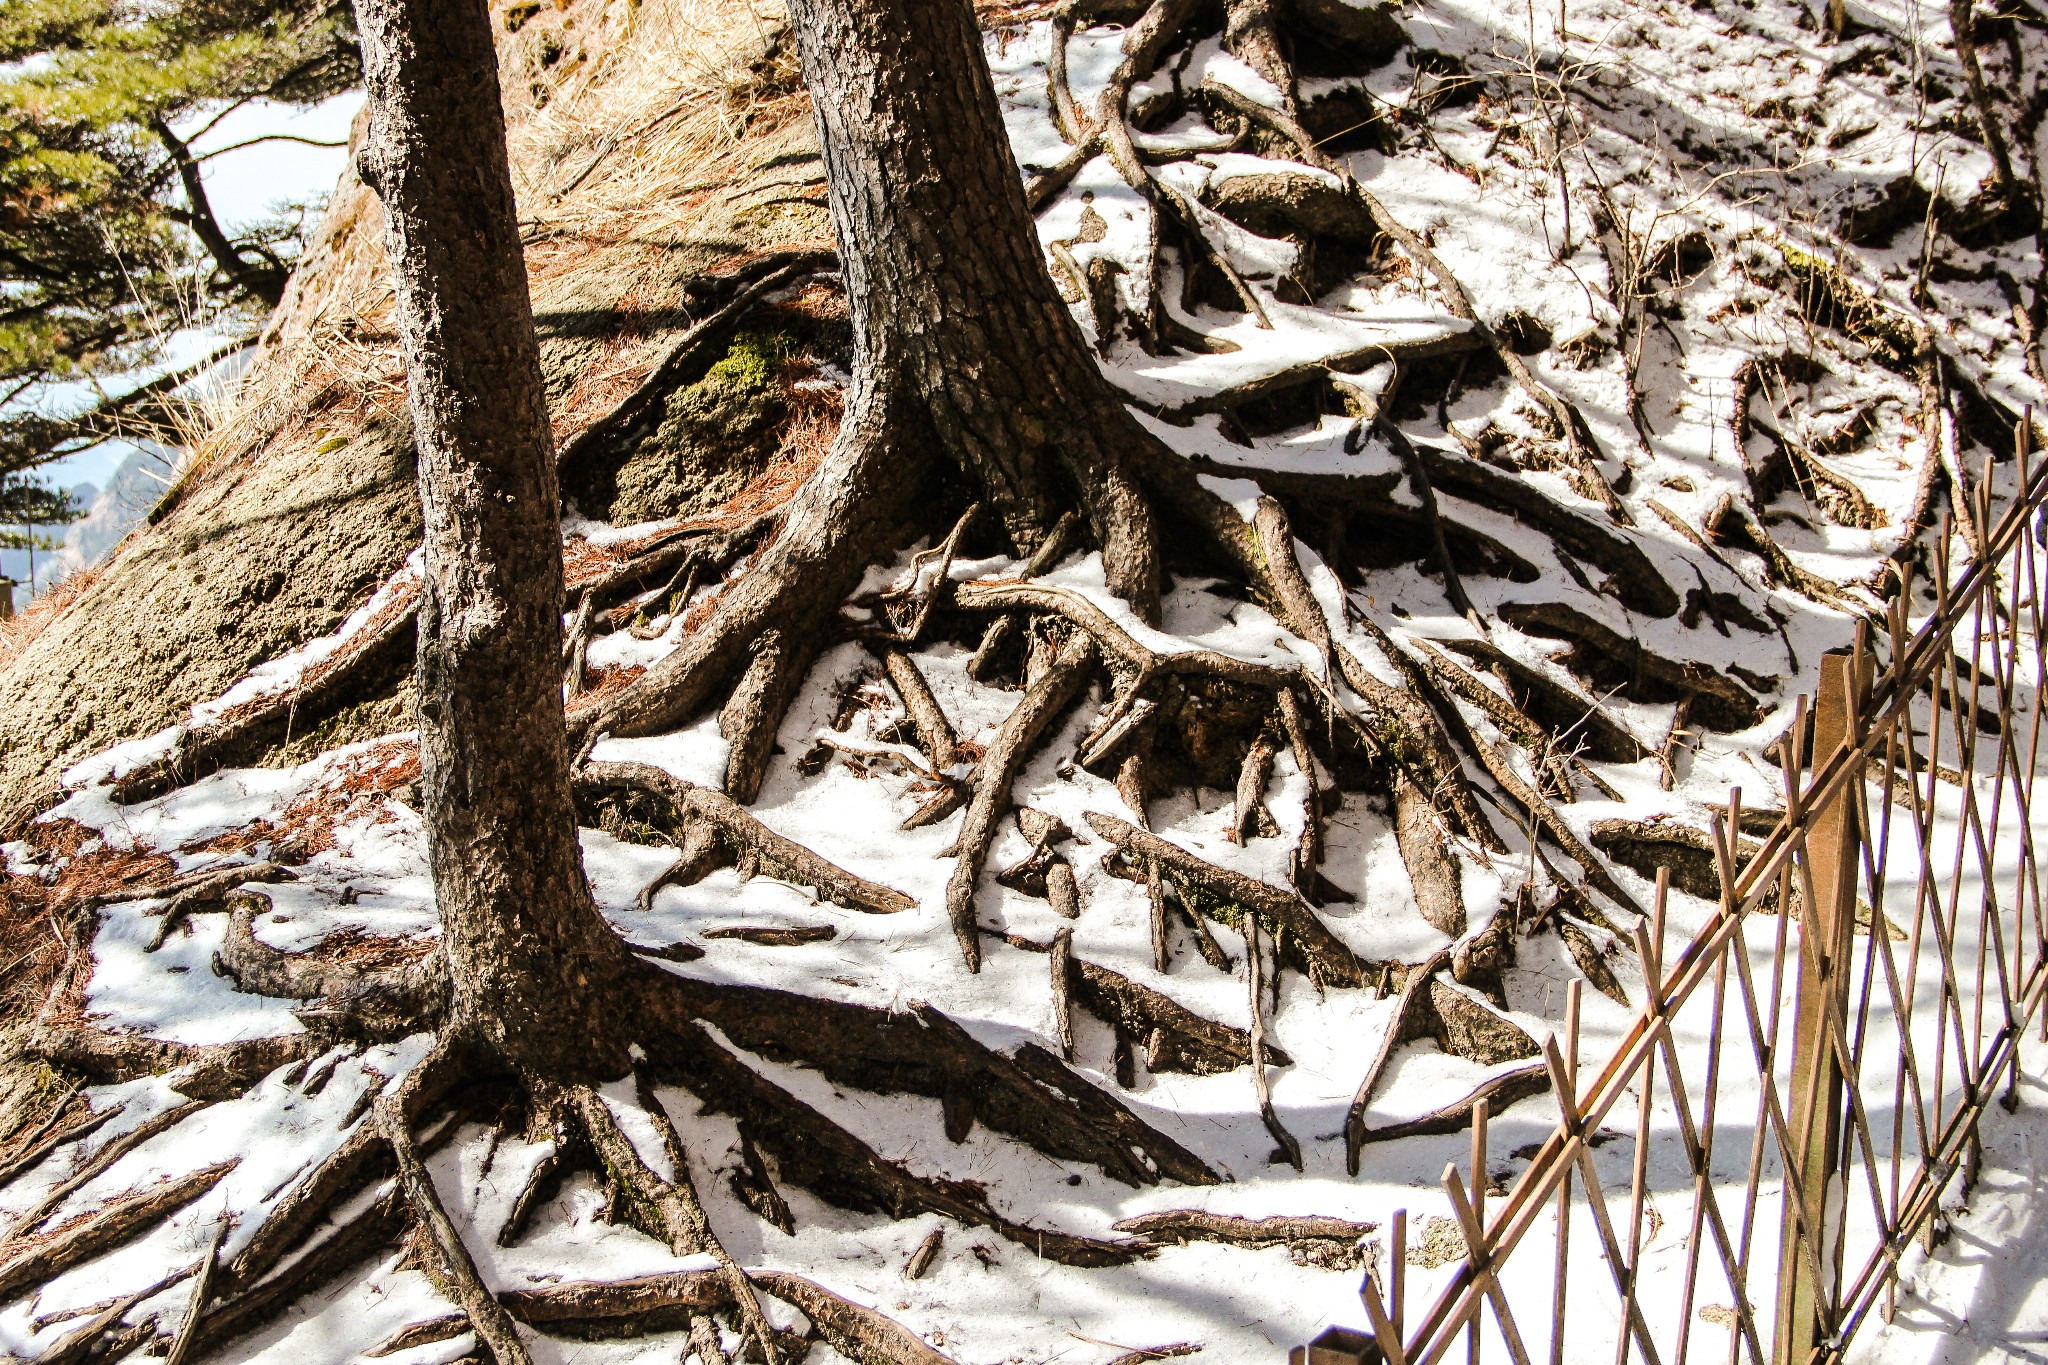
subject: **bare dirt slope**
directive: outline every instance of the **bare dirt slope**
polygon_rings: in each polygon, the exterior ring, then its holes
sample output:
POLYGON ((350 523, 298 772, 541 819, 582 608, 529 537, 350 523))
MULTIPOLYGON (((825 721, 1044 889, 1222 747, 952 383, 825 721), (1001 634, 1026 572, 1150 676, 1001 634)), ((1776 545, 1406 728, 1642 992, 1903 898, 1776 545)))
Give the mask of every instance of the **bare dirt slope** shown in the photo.
MULTIPOLYGON (((57 593, 0 642, 0 817, 47 805, 61 769, 87 754, 164 727, 262 662, 333 630, 402 564, 419 539, 411 448, 376 198, 351 171, 338 186, 315 244, 268 329, 236 413, 193 451, 187 473, 149 520, 88 582, 57 593)), ((565 442, 627 394, 695 313, 683 285, 789 244, 819 245, 825 215, 803 200, 818 171, 805 100, 791 88, 777 24, 681 5, 667 22, 620 33, 602 5, 508 9, 502 51, 517 184, 550 225, 530 236, 529 269, 559 438, 565 442)), ((723 431, 762 418, 747 398, 709 393, 660 424, 682 460, 714 487, 733 457, 723 431), (715 447, 692 461, 692 444, 715 447)), ((349 704, 373 702, 399 681, 386 670, 349 704)), ((575 486, 611 489, 609 469, 575 486)), ((391 728, 364 717, 365 734, 391 728)), ((332 735, 356 734, 344 716, 332 735)))

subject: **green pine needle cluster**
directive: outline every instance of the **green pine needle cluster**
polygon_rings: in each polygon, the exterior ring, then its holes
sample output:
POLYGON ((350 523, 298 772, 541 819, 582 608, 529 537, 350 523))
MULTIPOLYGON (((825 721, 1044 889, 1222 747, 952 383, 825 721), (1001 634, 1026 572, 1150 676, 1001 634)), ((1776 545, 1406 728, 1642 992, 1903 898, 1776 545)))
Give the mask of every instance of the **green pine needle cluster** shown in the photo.
POLYGON ((252 328, 280 295, 296 250, 303 211, 230 234, 216 218, 204 192, 203 161, 188 146, 215 121, 257 99, 308 105, 345 90, 361 80, 352 13, 347 0, 8 0, 0 6, 0 523, 28 521, 29 502, 47 492, 23 477, 27 470, 122 430, 145 435, 162 422, 163 384, 138 395, 121 377, 158 362, 168 337, 194 325, 252 328), (59 386, 82 379, 110 398, 66 411, 48 397, 59 386))

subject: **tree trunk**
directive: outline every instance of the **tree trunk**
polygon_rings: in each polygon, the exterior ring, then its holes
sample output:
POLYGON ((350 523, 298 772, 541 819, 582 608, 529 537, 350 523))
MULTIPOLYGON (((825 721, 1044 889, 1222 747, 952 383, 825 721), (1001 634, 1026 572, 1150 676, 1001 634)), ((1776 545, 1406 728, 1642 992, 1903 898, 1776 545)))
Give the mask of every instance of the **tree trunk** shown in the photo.
POLYGON ((415 436, 425 537, 418 671, 425 816, 451 982, 450 1030, 514 1066, 549 1074, 622 1072, 626 1062, 606 996, 630 960, 594 907, 584 875, 570 788, 562 699, 557 685, 563 591, 557 478, 507 156, 492 32, 484 0, 361 0, 358 9, 372 113, 361 169, 384 203, 415 436))
POLYGON ((850 407, 889 402, 887 388, 926 414, 939 451, 977 487, 1020 553, 1033 549, 1067 508, 1083 506, 1104 554, 1111 586, 1149 616, 1157 611, 1158 568, 1152 515, 1131 474, 1131 446, 1146 439, 1100 374, 1077 325, 1051 284, 1001 118, 973 12, 965 0, 796 0, 791 9, 805 82, 812 96, 852 313, 858 381, 850 407))

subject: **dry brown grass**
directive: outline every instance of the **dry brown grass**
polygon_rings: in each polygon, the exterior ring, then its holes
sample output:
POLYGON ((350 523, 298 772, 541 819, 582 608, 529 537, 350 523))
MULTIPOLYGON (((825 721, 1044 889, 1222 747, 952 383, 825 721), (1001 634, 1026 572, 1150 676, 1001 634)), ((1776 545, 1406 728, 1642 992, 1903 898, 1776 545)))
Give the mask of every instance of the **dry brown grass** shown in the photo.
POLYGON ((746 169, 746 145, 809 115, 787 44, 776 44, 786 22, 780 5, 742 0, 673 0, 658 6, 587 0, 565 7, 559 20, 543 11, 504 54, 531 76, 530 97, 545 104, 512 128, 511 145, 519 194, 552 233, 609 240, 672 238, 716 203, 717 195, 746 169), (594 55, 594 60, 536 66, 532 50, 551 46, 594 55))
POLYGON ((71 575, 32 601, 20 614, 0 623, 0 672, 4 670, 71 605, 83 597, 104 572, 106 565, 104 560, 100 565, 71 575))
POLYGON ((344 928, 326 937, 305 952, 305 956, 328 963, 364 971, 383 971, 402 968, 420 960, 433 951, 439 940, 432 936, 404 938, 379 936, 354 928, 344 928))
POLYGON ((354 755, 282 811, 277 821, 261 817, 243 826, 181 848, 181 853, 241 854, 269 841, 280 861, 300 861, 336 847, 338 827, 367 815, 379 819, 388 813, 386 795, 418 779, 421 769, 417 739, 407 735, 390 737, 354 755))
POLYGON ((644 666, 609 665, 586 672, 586 687, 569 703, 568 712, 573 714, 588 708, 621 691, 635 679, 647 671, 644 666))
MULTIPOLYGON (((19 1021, 40 1008, 58 991, 81 946, 81 934, 89 919, 78 912, 87 898, 143 889, 175 875, 177 865, 165 854, 150 848, 120 849, 93 846, 101 837, 97 830, 67 819, 29 824, 22 836, 36 863, 55 870, 43 877, 6 874, 0 876, 0 978, 0 1020, 19 1021)), ((83 974, 73 973, 67 998, 57 1006, 60 1012, 82 1008, 83 974)))

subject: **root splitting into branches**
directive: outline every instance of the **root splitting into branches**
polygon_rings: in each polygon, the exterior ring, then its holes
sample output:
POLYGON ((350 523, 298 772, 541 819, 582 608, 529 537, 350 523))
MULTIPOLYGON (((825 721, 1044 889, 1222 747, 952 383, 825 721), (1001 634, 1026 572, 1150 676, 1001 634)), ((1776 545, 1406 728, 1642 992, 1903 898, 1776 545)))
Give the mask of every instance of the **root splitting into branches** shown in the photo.
MULTIPOLYGON (((678 647, 621 690, 580 699, 571 726, 582 758, 602 739, 664 734, 717 705, 729 755, 722 792, 637 763, 579 762, 577 797, 672 836, 678 856, 640 900, 734 862, 861 913, 898 914, 915 902, 817 854, 748 813, 774 760, 776 731, 822 651, 849 638, 873 651, 904 713, 896 749, 936 787, 908 827, 961 816, 945 906, 967 967, 981 966, 984 937, 1048 955, 1055 1039, 1071 1057, 1075 1007, 1110 1025, 1122 1071, 1253 1072, 1261 1115, 1286 1160, 1302 1163, 1266 1080, 1289 1057, 1265 1037, 1280 973, 1293 966, 1324 991, 1400 981, 1400 996, 1345 1117, 1346 1162, 1357 1175, 1366 1144, 1459 1129, 1482 1097, 1497 1107, 1548 1084, 1527 1034, 1458 983, 1498 990, 1497 966, 1524 925, 1465 903, 1463 859, 1504 860, 1519 836, 1531 868, 1515 906, 1554 896, 1541 915, 1597 989, 1626 999, 1600 948, 1610 922, 1591 896, 1636 911, 1599 836, 1584 840, 1557 808, 1585 788, 1619 799, 1597 767, 1658 756, 1595 700, 1608 693, 1673 708, 1673 729, 1745 730, 1762 720, 1769 683, 1667 655, 1566 601, 1498 602, 1475 575, 1538 581, 1540 557, 1485 533, 1474 508, 1547 536, 1567 574, 1637 618, 1765 629, 1731 593, 1674 590, 1579 409, 1480 314, 1444 260, 1319 146, 1289 62, 1291 13, 1253 0, 1120 6, 1122 57, 1099 101, 1085 108, 1067 82, 1066 43, 1101 7, 1077 0, 1056 13, 1050 89, 1068 152, 1026 188, 1036 210, 1101 154, 1148 203, 1151 250, 1210 302, 1267 326, 1318 291, 1311 231, 1289 232, 1299 276, 1269 281, 1220 242, 1226 223, 1276 209, 1251 189, 1184 189, 1158 166, 1180 154, 1139 133, 1195 105, 1222 129, 1210 150, 1245 146, 1336 175, 1325 236, 1412 260, 1464 330, 1291 366, 1158 414, 1179 422, 1210 412, 1247 445, 1255 408, 1310 384, 1350 385, 1361 418, 1350 453, 1382 437, 1400 462, 1365 474, 1176 456, 1116 405, 1066 395, 1124 456, 996 507, 1010 489, 945 487, 950 511, 979 496, 899 596, 850 598, 863 573, 899 548, 929 486, 978 472, 923 453, 957 440, 900 393, 859 389, 837 445, 784 505, 670 529, 583 580, 565 651, 570 695, 581 691, 590 642, 611 629, 657 634, 702 584, 726 578, 706 619, 687 613, 678 647), (1083 958, 1070 922, 1047 945, 980 925, 975 901, 998 831, 1013 809, 1030 853, 994 878, 1087 928, 1069 831, 1012 793, 1061 715, 1105 676, 1107 698, 1074 758, 1118 787, 1131 819, 1091 810, 1087 826, 1115 850, 1104 867, 1146 885, 1156 967, 1166 970, 1169 915, 1184 914, 1211 966, 1235 970, 1208 926, 1231 926, 1248 946, 1249 1028, 1208 1020, 1161 990, 1083 958), (1383 798, 1421 917, 1454 942, 1419 964, 1370 961, 1334 933, 1317 908, 1350 897, 1322 874, 1332 816, 1355 791, 1383 798), (1388 359, 1409 402, 1431 357, 1487 364, 1490 352, 1532 407, 1537 434, 1513 459, 1461 432, 1468 456, 1395 427, 1393 394, 1328 372, 1388 359), (1053 568, 1085 537, 1140 622, 1158 625, 1161 568, 1219 574, 1294 637, 1280 664, 1175 646, 1053 568), (1231 789, 1226 836, 1239 847, 1298 829, 1282 886, 1223 867, 1153 830, 1147 808, 1186 780, 1183 702, 1251 696, 1202 781, 1231 789), (1432 642, 1363 614, 1356 539, 1384 527, 1441 574, 1443 596, 1479 637, 1432 642), (1423 1036, 1493 1071, 1469 1093, 1417 1118, 1370 1128, 1365 1119, 1400 1045, 1423 1036), (1006 682, 1025 657, 1016 705, 981 748, 950 719, 916 649, 932 632, 977 645, 967 676, 1006 682), (1277 103, 1251 99, 1222 80, 1155 79, 1174 47, 1220 19, 1223 45, 1276 88, 1277 103), (1018 576, 954 581, 955 564, 1006 542, 1018 576), (1299 811, 1267 808, 1283 750, 1302 793, 1299 811), (1565 505, 1526 472, 1547 466, 1600 511, 1565 505), (1224 502, 1197 475, 1251 480, 1257 506, 1224 502), (1553 664, 1512 646, 1509 631, 1562 643, 1553 664), (1568 882, 1544 849, 1578 864, 1568 882)), ((797 1308, 815 1338, 864 1363, 945 1365, 945 1358, 885 1315, 791 1274, 744 1270, 721 1245, 650 1077, 685 1088, 738 1126, 742 1201, 785 1232, 795 1224, 775 1182, 794 1182, 839 1207, 984 1227, 1050 1260, 1117 1265, 1187 1239, 1288 1248, 1318 1264, 1357 1265, 1370 1224, 1333 1219, 1242 1219, 1178 1209, 1118 1223, 1124 1241, 1078 1236, 1009 1219, 978 1185, 913 1172, 778 1082, 776 1067, 810 1067, 836 1085, 937 1099, 953 1141, 982 1126, 1131 1184, 1220 1179, 1203 1160, 1043 1047, 996 1052, 929 1005, 891 1012, 690 977, 641 961, 620 1000, 647 1048, 639 1101, 663 1148, 643 1152, 597 1090, 471 1069, 454 1041, 298 1179, 216 1276, 210 1251, 172 1353, 210 1348, 391 1240, 410 1214, 459 1313, 409 1327, 381 1347, 387 1354, 472 1331, 501 1363, 526 1359, 519 1328, 592 1335, 685 1331, 704 1362, 723 1361, 722 1316, 769 1362, 806 1344, 770 1327, 757 1292, 797 1308), (595 1162, 634 1221, 678 1252, 709 1251, 716 1270, 488 1293, 420 1159, 471 1113, 458 1086, 510 1088, 562 1138, 515 1202, 499 1240, 515 1242, 565 1168, 595 1162)), ((218 968, 242 990, 298 1001, 314 1035, 200 1049, 117 1033, 53 1013, 38 1023, 36 1054, 102 1082, 169 1070, 192 1101, 100 1146, 13 1227, 0 1290, 11 1295, 122 1244, 211 1189, 224 1166, 129 1194, 54 1232, 41 1226, 66 1198, 193 1112, 339 1040, 388 1040, 440 1024, 446 970, 433 954, 398 972, 371 973, 268 947, 255 932, 277 865, 252 863, 74 899, 68 908, 165 897, 155 948, 197 910, 231 911, 218 968)), ((174 754, 117 780, 115 799, 134 802, 246 758, 402 673, 414 609, 399 602, 294 689, 187 731, 174 754)), ((1749 502, 1725 496, 1696 528, 1658 500, 1647 503, 1692 549, 1739 580, 1747 549, 1776 583, 1829 606, 1851 601, 1778 545, 1753 470, 1749 502)), ((827 262, 815 256, 765 258, 726 305, 684 336, 624 402, 563 449, 573 463, 640 423, 702 345, 768 294, 827 262)), ((1067 254, 1101 348, 1228 350, 1165 306, 1157 269, 1139 314, 1067 254)), ((1976 491, 1931 435, 1897 579, 1946 488, 1970 537, 1976 491)), ((119 1328, 135 1298, 111 1301, 53 1348, 57 1360, 166 1342, 154 1323, 119 1328)), ((110 1119, 59 1108, 2 1169, 9 1179, 110 1119)), ((742 928, 703 936, 792 944, 832 931, 742 928)), ((1871 512, 1819 462, 1799 455, 1808 482, 1871 512)), ((916 1279, 938 1254, 934 1229, 905 1272, 916 1279)), ((677 944, 642 954, 682 963, 703 950, 677 944)), ((1738 451, 1754 375, 1739 381, 1738 451)))

